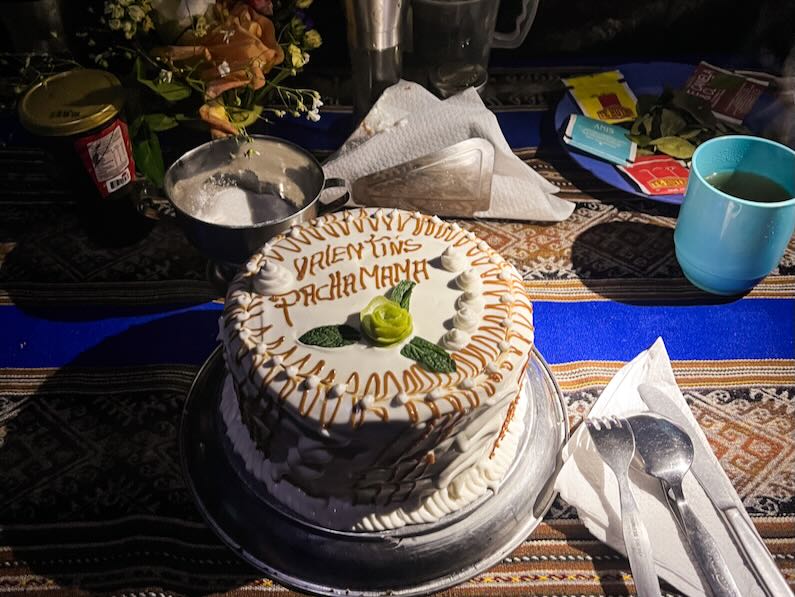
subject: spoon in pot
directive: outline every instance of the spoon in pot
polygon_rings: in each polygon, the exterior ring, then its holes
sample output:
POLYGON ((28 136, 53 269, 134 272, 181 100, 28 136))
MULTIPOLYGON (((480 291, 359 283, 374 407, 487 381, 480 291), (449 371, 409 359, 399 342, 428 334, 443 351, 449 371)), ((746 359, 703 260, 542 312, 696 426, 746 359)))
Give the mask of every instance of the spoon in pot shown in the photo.
POLYGON ((692 440, 683 429, 668 419, 649 414, 627 417, 635 437, 636 447, 635 454, 641 469, 651 476, 661 480, 663 488, 670 497, 667 501, 690 546, 690 551, 712 594, 716 596, 741 596, 739 590, 714 540, 687 502, 682 487, 682 480, 690 468, 694 455, 692 440))

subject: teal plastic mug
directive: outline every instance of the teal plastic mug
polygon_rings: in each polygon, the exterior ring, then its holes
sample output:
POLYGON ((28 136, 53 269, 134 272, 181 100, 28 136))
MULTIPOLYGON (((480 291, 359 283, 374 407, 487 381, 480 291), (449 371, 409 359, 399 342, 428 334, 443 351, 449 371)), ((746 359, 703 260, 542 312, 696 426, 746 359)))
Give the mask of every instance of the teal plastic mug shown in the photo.
POLYGON ((751 289, 777 266, 795 229, 795 151, 778 143, 753 136, 722 136, 701 144, 694 153, 685 198, 679 214, 674 235, 676 257, 686 277, 696 286, 708 292, 723 295, 741 294, 751 289), (766 197, 767 185, 754 186, 755 179, 744 189, 745 199, 731 195, 717 188, 706 179, 712 175, 726 172, 751 174, 765 177, 786 190, 787 199, 772 202, 766 197))

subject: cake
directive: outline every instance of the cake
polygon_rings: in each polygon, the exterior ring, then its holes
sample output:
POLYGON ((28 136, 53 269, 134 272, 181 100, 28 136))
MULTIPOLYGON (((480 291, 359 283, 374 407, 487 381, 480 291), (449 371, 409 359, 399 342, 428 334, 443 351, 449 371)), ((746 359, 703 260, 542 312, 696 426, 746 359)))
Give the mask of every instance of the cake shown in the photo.
POLYGON ((513 461, 523 430, 528 399, 522 389, 533 340, 532 306, 518 271, 486 243, 457 224, 426 215, 398 210, 358 209, 324 216, 294 227, 261 247, 230 285, 219 326, 227 372, 220 407, 229 443, 255 483, 294 514, 326 528, 371 531, 432 522, 469 504, 497 487, 513 461))

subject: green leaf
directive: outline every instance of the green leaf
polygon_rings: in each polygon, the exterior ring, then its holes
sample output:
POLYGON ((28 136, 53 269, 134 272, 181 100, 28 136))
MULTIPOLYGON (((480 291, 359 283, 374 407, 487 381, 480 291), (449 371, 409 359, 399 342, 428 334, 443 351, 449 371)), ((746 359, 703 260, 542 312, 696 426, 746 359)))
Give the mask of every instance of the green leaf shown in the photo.
POLYGON ((639 148, 637 151, 637 155, 640 156, 650 156, 655 154, 654 151, 647 149, 643 148, 639 148))
POLYGON ((404 345, 400 353, 404 357, 417 361, 427 369, 433 372, 444 373, 452 373, 456 371, 456 363, 444 349, 420 337, 414 336, 408 344, 404 345))
POLYGON ((640 127, 646 135, 651 135, 653 126, 653 114, 648 113, 641 118, 640 127))
POLYGON ((649 146, 651 143, 651 137, 647 135, 642 135, 630 134, 626 136, 632 141, 636 143, 641 148, 649 146))
POLYGON ((151 130, 157 132, 168 130, 178 126, 178 121, 176 117, 162 113, 145 114, 144 118, 151 130))
POLYGON ((409 308, 410 300, 413 289, 416 284, 414 281, 404 280, 398 283, 390 292, 388 298, 394 302, 398 303, 402 308, 408 310, 409 308))
POLYGON ((145 68, 143 60, 139 57, 136 61, 134 67, 137 80, 168 101, 175 102, 188 98, 191 94, 191 89, 186 85, 178 81, 165 82, 157 81, 147 78, 145 72, 145 68))
POLYGON ((688 141, 674 136, 667 136, 654 139, 651 142, 658 150, 672 157, 680 159, 689 159, 695 150, 695 146, 688 141))
POLYGON ((660 130, 662 136, 675 136, 685 129, 687 125, 685 119, 672 109, 663 108, 661 113, 660 130))
POLYGON ((158 138, 155 132, 151 130, 145 122, 138 127, 136 137, 133 142, 133 154, 137 169, 145 175, 147 179, 157 186, 162 188, 165 171, 163 158, 158 138))
POLYGON ((711 128, 716 127, 716 119, 712 112, 709 102, 701 98, 688 94, 683 91, 674 91, 672 99, 672 105, 687 113, 698 123, 711 128))
POLYGON ((688 140, 696 138, 704 129, 699 127, 692 128, 688 128, 678 134, 678 137, 688 140))
POLYGON ((323 347, 334 348, 340 347, 356 343, 360 340, 360 335, 358 331, 350 326, 343 324, 316 327, 303 334, 298 340, 303 344, 323 347))
POLYGON ((637 95, 637 101, 636 110, 639 116, 642 116, 649 112, 654 105, 658 102, 658 97, 653 95, 637 95))

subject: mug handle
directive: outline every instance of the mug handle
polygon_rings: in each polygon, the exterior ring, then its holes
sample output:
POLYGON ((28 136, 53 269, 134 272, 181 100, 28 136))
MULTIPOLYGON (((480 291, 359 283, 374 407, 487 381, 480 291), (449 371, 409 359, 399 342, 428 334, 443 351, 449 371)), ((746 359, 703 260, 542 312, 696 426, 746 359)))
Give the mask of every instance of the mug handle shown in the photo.
POLYGON ((317 206, 318 215, 323 215, 341 210, 350 199, 350 193, 349 186, 346 180, 341 178, 330 178, 325 180, 321 193, 327 189, 338 188, 344 188, 345 192, 340 196, 327 203, 322 202, 318 198, 318 208, 317 206))
POLYGON ((522 10, 515 20, 515 27, 513 31, 509 33, 494 31, 492 42, 492 47, 506 49, 511 49, 519 47, 524 41, 531 28, 535 18, 540 0, 522 0, 522 10))

